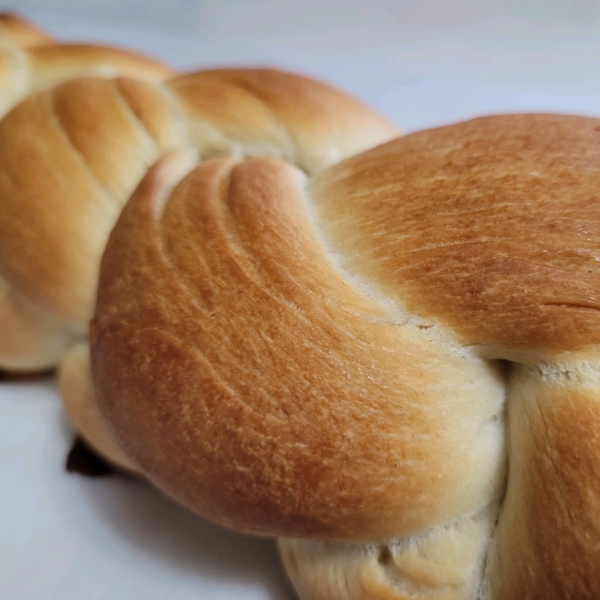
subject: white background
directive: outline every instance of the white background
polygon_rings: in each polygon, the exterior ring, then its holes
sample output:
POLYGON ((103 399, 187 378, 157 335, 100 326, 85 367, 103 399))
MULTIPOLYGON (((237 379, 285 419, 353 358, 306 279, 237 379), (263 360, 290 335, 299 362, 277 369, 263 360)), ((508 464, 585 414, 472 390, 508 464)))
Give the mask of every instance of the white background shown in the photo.
MULTIPOLYGON (((61 38, 115 43, 153 54, 177 67, 189 69, 211 65, 252 64, 281 66, 323 78, 357 95, 386 114, 408 131, 491 112, 531 110, 574 112, 600 116, 600 3, 595 1, 521 0, 422 0, 418 1, 262 0, 147 2, 107 0, 102 2, 14 0, 3 5, 20 11, 61 38)), ((58 396, 50 378, 40 383, 0 383, 0 598, 10 600, 161 600, 166 599, 287 600, 291 598, 272 543, 244 538, 205 523, 178 507, 141 482, 122 478, 91 480, 65 474, 62 464, 72 436, 62 417, 58 396)))
POLYGON ((119 43, 150 52, 179 67, 188 69, 217 64, 268 64, 290 68, 325 78, 375 105, 409 131, 492 111, 547 110, 600 114, 600 73, 600 0, 280 0, 105 0, 101 1, 60 0, 10 0, 4 5, 18 8, 62 37, 119 43))

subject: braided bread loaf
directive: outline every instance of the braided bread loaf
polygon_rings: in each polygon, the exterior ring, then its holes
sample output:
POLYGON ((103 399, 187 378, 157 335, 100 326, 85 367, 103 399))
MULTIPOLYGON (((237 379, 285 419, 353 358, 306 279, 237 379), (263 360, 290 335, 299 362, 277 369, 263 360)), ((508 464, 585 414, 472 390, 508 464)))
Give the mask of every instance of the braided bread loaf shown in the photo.
POLYGON ((156 485, 203 516, 242 531, 278 537, 287 570, 302 599, 594 599, 600 592, 600 401, 600 201, 600 120, 553 115, 518 115, 485 118, 403 137, 311 176, 274 159, 213 159, 190 169, 182 158, 168 157, 152 169, 121 214, 103 257, 96 313, 91 334, 94 379, 100 408, 125 452, 156 485))
POLYGON ((172 79, 162 85, 122 78, 111 80, 95 78, 77 79, 28 97, 0 121, 0 275, 0 368, 16 370, 40 369, 58 365, 74 342, 85 337, 94 304, 100 260, 108 235, 127 199, 152 163, 171 148, 191 147, 203 157, 215 155, 277 155, 312 173, 344 157, 394 136, 398 130, 358 102, 333 89, 303 77, 270 70, 218 70, 200 72, 172 79))

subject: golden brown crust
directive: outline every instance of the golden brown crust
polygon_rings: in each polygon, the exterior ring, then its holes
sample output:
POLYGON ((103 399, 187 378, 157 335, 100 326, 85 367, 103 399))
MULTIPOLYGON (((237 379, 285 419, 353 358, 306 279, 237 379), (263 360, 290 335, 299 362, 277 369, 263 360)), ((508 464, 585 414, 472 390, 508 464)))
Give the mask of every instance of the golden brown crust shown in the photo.
POLYGON ((45 44, 53 43, 52 37, 45 32, 14 13, 4 12, 0 14, 0 42, 6 40, 23 48, 45 44))
POLYGON ((503 397, 500 373, 472 357, 455 355, 427 339, 418 329, 395 328, 384 308, 352 288, 331 265, 307 217, 300 188, 302 174, 283 163, 265 160, 236 162, 215 159, 201 164, 177 186, 161 212, 172 181, 163 163, 154 168, 127 205, 105 251, 93 332, 94 374, 101 409, 113 425, 121 445, 153 481, 201 514, 230 526, 259 533, 344 538, 375 538, 423 530, 493 502, 502 480, 499 412, 503 397), (420 356, 418 365, 409 357, 420 356))
POLYGON ((410 135, 345 162, 315 180, 311 186, 321 227, 348 268, 388 296, 399 299, 410 313, 449 324, 465 343, 509 347, 497 354, 510 358, 510 349, 563 350, 600 342, 600 275, 597 266, 599 260, 600 208, 596 193, 600 185, 600 120, 590 118, 548 115, 509 115, 479 119, 410 135))

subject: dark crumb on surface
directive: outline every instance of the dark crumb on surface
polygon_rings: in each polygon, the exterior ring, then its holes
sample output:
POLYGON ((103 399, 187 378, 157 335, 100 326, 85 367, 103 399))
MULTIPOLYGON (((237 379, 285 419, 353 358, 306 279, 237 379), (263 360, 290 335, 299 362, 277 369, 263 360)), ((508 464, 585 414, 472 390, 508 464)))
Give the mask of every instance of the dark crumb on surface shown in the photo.
POLYGON ((66 470, 70 473, 75 473, 90 477, 99 477, 112 475, 116 470, 101 458, 78 436, 74 441, 73 445, 68 454, 65 466, 66 470))
POLYGON ((389 546, 383 546, 379 548, 378 561, 381 565, 387 565, 391 562, 393 558, 392 553, 389 546))
POLYGON ((34 381, 46 377, 52 373, 52 370, 37 371, 35 372, 19 373, 7 372, 0 369, 0 382, 25 382, 34 381))

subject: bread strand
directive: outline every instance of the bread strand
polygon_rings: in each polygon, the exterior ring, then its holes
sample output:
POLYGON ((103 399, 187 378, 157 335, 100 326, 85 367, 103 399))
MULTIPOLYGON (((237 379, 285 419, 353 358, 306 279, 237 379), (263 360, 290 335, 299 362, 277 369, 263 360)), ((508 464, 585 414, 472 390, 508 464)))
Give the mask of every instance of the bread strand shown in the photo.
MULTIPOLYGON (((113 343, 105 338, 118 334, 120 328, 127 326, 123 333, 129 338, 138 328, 131 320, 134 315, 119 312, 114 298, 121 296, 131 298, 132 290, 127 287, 145 289, 143 300, 139 296, 136 300, 145 306, 137 306, 136 313, 157 315, 164 312, 167 320, 153 325, 158 336, 172 319, 175 327, 176 315, 168 316, 175 306, 183 302, 189 307, 190 315, 185 317, 185 323, 196 320, 204 324, 199 328, 208 327, 207 318, 217 323, 219 307, 226 307, 227 317, 233 323, 231 331, 243 330, 239 332, 246 339, 244 345, 237 346, 236 356, 225 356, 224 353, 217 362, 207 354, 201 364, 198 358, 196 372, 203 377, 213 377, 212 373, 217 370, 220 385, 230 388, 236 380, 245 382, 246 395, 251 391, 256 404, 252 410, 257 415, 265 414, 259 403, 266 401, 275 402, 277 395, 271 393, 270 399, 259 400, 254 391, 261 386, 268 388, 268 381, 253 382, 254 373, 264 371, 259 365, 246 365, 243 361, 244 352, 252 349, 252 355, 259 351, 256 339, 250 332, 255 330, 255 323, 251 316, 258 309, 249 310, 245 323, 238 322, 233 306, 226 303, 226 299, 216 295, 208 306, 202 306, 201 298, 207 297, 202 280, 209 282, 212 273, 217 273, 215 263, 232 260, 243 270, 243 281, 246 281, 246 296, 252 296, 256 285, 261 294, 265 290, 282 308, 275 309, 275 304, 267 313, 260 316, 265 324, 267 319, 277 319, 282 312, 285 299, 273 293, 280 288, 282 292, 288 288, 284 284, 283 273, 277 276, 272 271, 271 278, 264 279, 270 273, 262 267, 257 275, 248 270, 252 264, 269 264, 267 258, 259 255, 254 257, 259 248, 272 246, 273 242, 265 233, 256 238, 256 247, 244 246, 244 251, 237 244, 248 244, 256 235, 241 206, 245 202, 259 211, 255 218, 268 231, 279 231, 292 247, 308 251, 309 245, 294 239, 297 234, 292 230, 307 227, 300 217, 305 203, 297 197, 294 211, 288 205, 282 210, 287 220, 275 228, 270 224, 267 215, 278 214, 277 202, 284 202, 288 194, 283 194, 262 178, 255 181, 244 181, 239 178, 243 172, 252 173, 250 160, 243 171, 240 165, 239 175, 229 177, 229 184, 214 183, 207 189, 228 190, 228 194, 221 200, 218 195, 205 197, 200 195, 198 185, 191 182, 194 181, 207 185, 212 180, 199 178, 200 171, 206 174, 221 163, 205 163, 190 174, 176 189, 165 207, 162 193, 160 193, 161 186, 153 170, 139 188, 120 220, 111 238, 103 267, 104 281, 100 283, 103 290, 99 299, 99 312, 105 317, 95 325, 92 343, 98 349, 103 362, 98 363, 99 370, 96 374, 96 387, 106 402, 110 398, 109 406, 102 406, 103 412, 117 425, 117 434, 128 456, 135 456, 144 473, 148 474, 155 483, 157 483, 181 501, 207 516, 206 506, 196 498, 182 495, 192 493, 191 490, 202 489, 202 494, 213 495, 220 484, 214 481, 214 485, 205 482, 195 488, 197 478, 203 475, 194 471, 199 467, 191 464, 191 455, 182 449, 186 457, 185 461, 175 455, 174 448, 183 442, 176 430, 158 432, 151 429, 143 435, 147 448, 141 438, 134 439, 130 431, 128 436, 121 427, 126 420, 129 424, 138 423, 144 418, 144 398, 158 406, 164 406, 169 413, 169 424, 176 424, 180 410, 187 415, 186 419, 193 418, 195 435, 202 439, 215 439, 217 437, 197 428, 203 429, 209 417, 190 416, 186 411, 194 412, 195 408, 186 404, 183 395, 171 398, 168 409, 158 389, 144 391, 133 403, 139 412, 133 419, 125 390, 133 391, 131 383, 127 383, 114 374, 122 373, 124 358, 116 358, 118 348, 123 357, 129 354, 124 337, 115 338, 113 343), (153 279, 162 282, 156 289, 147 287, 148 280, 131 282, 126 275, 124 279, 116 276, 115 263, 111 263, 111 246, 118 247, 122 262, 139 265, 136 270, 146 263, 139 258, 144 255, 152 265, 153 279), (195 235, 174 220, 178 214, 185 214, 185 210, 194 223, 206 223, 205 228, 196 232, 195 244, 199 244, 195 252, 188 246, 187 236, 195 235), (202 240, 215 237, 235 235, 235 227, 230 220, 234 214, 243 240, 229 239, 229 248, 203 247, 202 240), (190 484, 183 493, 171 479, 167 484, 163 473, 154 461, 169 455, 169 470, 190 484), (192 308, 194 300, 178 291, 176 296, 166 296, 163 302, 160 298, 163 293, 176 285, 186 281, 186 290, 194 289, 197 299, 198 308, 192 308), (206 216, 200 218, 197 212, 199 206, 214 203, 214 214, 219 216, 222 222, 206 221, 206 216), (265 192, 273 198, 259 200, 256 190, 269 190, 265 192), (187 269, 198 269, 200 260, 206 264, 194 275, 195 283, 189 278, 193 272, 187 269), (125 238, 121 237, 120 228, 127 236, 135 235, 137 238, 124 245, 125 238), (172 244, 173 233, 177 231, 179 240, 177 247, 172 244), (223 366, 226 365, 231 372, 223 379, 223 366), (114 403, 119 405, 118 416, 110 406, 114 403), (152 446, 155 457, 148 457, 147 449, 152 446), (102 374, 110 371, 114 375, 109 379, 102 374), (273 207, 262 206, 264 202, 275 203, 273 207), (152 253, 143 246, 152 246, 152 253), (145 244, 138 244, 143 236, 145 244), (164 208, 157 212, 156 205, 164 208), (174 446, 169 453, 167 446, 174 446), (168 260, 162 257, 169 253, 168 260), (262 271, 262 280, 257 278, 262 271), (253 200, 246 200, 244 194, 253 200), (280 285, 273 285, 276 280, 280 285), (270 285, 274 290, 267 290, 270 285), (226 257, 218 260, 215 257, 226 257), (111 330, 114 322, 114 333, 111 330), (159 195, 160 201, 155 199, 159 195)), ((456 525, 444 525, 445 519, 441 518, 442 524, 435 526, 436 517, 428 516, 428 525, 421 524, 420 528, 411 524, 411 509, 418 514, 420 510, 417 500, 410 509, 410 499, 403 509, 399 509, 401 522, 395 524, 392 518, 381 518, 381 522, 387 530, 387 540, 384 537, 380 544, 367 544, 365 547, 351 543, 339 544, 340 548, 347 548, 350 555, 347 562, 340 558, 339 561, 332 557, 333 563, 329 562, 324 550, 318 548, 335 548, 336 544, 323 544, 319 542, 296 542, 292 540, 281 540, 282 549, 290 565, 295 562, 298 576, 291 571, 292 580, 299 582, 296 585, 303 598, 329 598, 344 597, 341 591, 335 587, 345 580, 352 595, 362 593, 366 585, 370 595, 364 597, 396 597, 392 593, 400 594, 398 598, 407 597, 406 593, 426 594, 428 589, 432 597, 467 598, 479 584, 483 567, 483 557, 488 543, 491 528, 497 514, 493 508, 502 492, 501 486, 496 487, 490 482, 499 478, 502 481, 502 445, 493 450, 490 448, 490 457, 484 452, 477 458, 469 456, 474 462, 465 470, 468 471, 467 479, 473 477, 475 471, 482 473, 483 489, 488 489, 480 496, 472 493, 470 495, 476 511, 485 510, 485 515, 472 520, 464 516, 459 517, 464 509, 458 508, 456 525), (394 538, 393 528, 397 527, 415 536, 414 541, 406 540, 390 543, 389 538, 394 538), (380 565, 378 554, 389 542, 395 559, 385 559, 386 565, 380 565), (440 548, 446 548, 448 558, 444 566, 443 560, 437 566, 433 567, 442 552, 440 548), (461 538, 468 549, 462 548, 463 553, 449 552, 447 549, 459 546, 461 538), (330 571, 337 583, 323 581, 324 574, 330 571), (321 559, 303 561, 307 551, 309 556, 321 556, 321 559), (424 534, 431 526, 435 526, 437 533, 424 534), (498 459, 484 465, 484 461, 495 455, 498 459), (427 573, 427 564, 438 574, 427 573), (311 563, 318 572, 311 576, 311 563), (297 560, 290 558, 293 554, 297 560)), ((331 289, 327 279, 322 277, 320 260, 310 259, 300 253, 289 260, 279 257, 284 265, 311 264, 311 271, 324 287, 321 291, 304 274, 297 285, 289 289, 295 293, 296 310, 299 314, 308 314, 305 301, 301 301, 301 295, 310 302, 311 317, 326 313, 320 311, 320 305, 314 302, 315 297, 322 297, 322 302, 331 303, 328 313, 335 307, 342 308, 349 316, 344 317, 359 320, 362 313, 361 307, 366 307, 369 303, 360 298, 360 292, 353 292, 349 297, 344 297, 342 302, 334 284, 331 289), (356 307, 353 307, 354 293, 358 295, 356 307), (301 290, 310 290, 308 293, 301 290)), ((293 453, 293 444, 288 448, 284 430, 277 434, 278 448, 276 458, 269 449, 270 445, 266 436, 256 447, 250 433, 254 426, 247 423, 245 430, 228 430, 228 456, 233 462, 241 460, 234 450, 237 445, 233 442, 233 436, 247 436, 245 443, 252 453, 262 444, 274 462, 293 453)), ((377 494, 382 484, 376 480, 364 481, 361 493, 367 496, 372 493, 378 499, 364 504, 377 511, 382 502, 397 503, 402 496, 410 498, 410 493, 406 487, 404 490, 396 490, 382 497, 377 494)), ((366 460, 360 453, 365 451, 358 442, 357 434, 349 428, 340 428, 354 440, 352 451, 356 456, 348 456, 348 466, 359 470, 359 464, 369 464, 370 473, 361 473, 361 478, 372 477, 377 472, 376 459, 373 456, 366 460)), ((185 337, 169 342, 170 336, 156 339, 161 340, 154 352, 177 345, 178 353, 194 344, 194 339, 201 349, 208 346, 198 332, 185 334, 185 337)), ((413 450, 406 439, 402 445, 402 458, 398 457, 393 475, 398 481, 408 481, 409 477, 403 476, 403 470, 414 460, 417 463, 420 450, 416 447, 413 450)), ((274 427, 274 420, 281 410, 283 419, 289 420, 290 429, 302 428, 297 416, 303 409, 300 398, 297 406, 289 403, 278 408, 273 407, 272 419, 269 419, 268 429, 274 427)), ((429 344, 427 330, 398 327, 398 339, 404 339, 396 347, 410 346, 412 335, 420 336, 421 343, 429 344)), ((325 456, 315 448, 311 448, 309 440, 321 431, 319 414, 310 410, 310 434, 303 443, 307 445, 309 453, 325 461, 325 456)), ((164 350, 149 367, 158 381, 163 380, 162 365, 169 370, 173 366, 169 364, 169 350, 164 350)), ((485 418, 480 413, 475 419, 485 419, 482 436, 489 442, 494 429, 502 426, 496 411, 496 418, 488 423, 488 414, 485 418)), ((292 337, 303 356, 317 350, 303 344, 303 331, 292 327, 294 334, 292 337)), ((249 529, 249 525, 240 521, 240 513, 233 522, 229 520, 230 517, 216 516, 214 512, 209 512, 208 516, 238 529, 249 529)), ((279 349, 280 336, 272 337, 273 353, 285 356, 287 361, 293 364, 299 359, 288 350, 279 349)), ((332 497, 325 501, 329 518, 340 518, 340 509, 334 503, 338 500, 332 497)), ((230 485, 235 478, 235 470, 228 470, 223 464, 218 467, 219 477, 230 485)), ((333 385, 330 372, 324 370, 328 357, 325 353, 319 357, 322 365, 320 376, 328 385, 333 385)), ((140 368, 136 361, 127 361, 127 376, 145 386, 135 373, 140 368)), ((168 376, 186 381, 189 388, 196 389, 193 371, 168 376)), ((357 537, 369 536, 367 533, 338 528, 332 536, 357 537)), ((293 503, 293 510, 298 512, 308 511, 314 501, 306 498, 293 503)), ((375 361, 380 358, 376 346, 365 346, 361 353, 375 361)), ((255 483, 262 492, 277 501, 277 493, 262 488, 269 484, 260 476, 260 485, 255 483)), ((236 293, 234 270, 227 279, 232 297, 243 297, 236 293)), ((220 345, 233 344, 227 337, 232 334, 223 331, 223 336, 215 334, 212 339, 221 339, 220 345)), ((438 409, 442 414, 448 414, 449 409, 443 407, 439 390, 436 398, 438 409)), ((252 524, 251 531, 273 534, 273 530, 252 524)), ((450 463, 464 463, 468 456, 474 452, 471 444, 466 454, 450 463)), ((242 399, 237 394, 235 404, 224 397, 219 402, 224 410, 225 404, 237 405, 242 399)), ((392 384, 385 387, 388 389, 388 404, 395 404, 397 401, 391 395, 394 389, 392 384)), ((273 518, 274 522, 285 523, 285 527, 294 528, 288 513, 286 520, 273 518)), ((340 412, 331 407, 331 399, 316 403, 330 408, 334 416, 340 412)), ((337 465, 337 479, 345 481, 344 466, 337 465)), ((220 497, 211 504, 222 508, 229 501, 220 497)), ((453 362, 461 359, 451 352, 448 356, 444 351, 444 359, 453 362)), ((365 333, 355 336, 354 344, 364 344, 365 333)), ((462 402, 465 402, 468 386, 459 385, 458 388, 463 393, 462 402)), ((383 530, 370 531, 370 538, 385 535, 383 530)), ((355 519, 364 526, 369 517, 363 514, 355 519)), ((385 436, 385 428, 369 424, 369 427, 374 427, 382 437, 385 436)), ((384 445, 371 440, 363 443, 368 447, 373 445, 384 448, 384 445)), ((203 400, 208 402, 209 386, 203 387, 203 400)), ((207 449, 214 461, 218 460, 218 451, 207 449)), ((311 330, 323 327, 318 320, 311 324, 311 330)), ((501 410, 502 393, 500 393, 495 411, 501 410)), ((492 377, 492 372, 480 373, 476 376, 484 378, 492 377)), ((423 434, 426 439, 431 440, 427 445, 431 450, 433 436, 430 439, 429 433, 423 434)), ((256 161, 256 164, 266 167, 272 165, 265 161, 256 161)), ((257 456, 254 459, 259 466, 266 458, 257 456)), ((325 528, 322 515, 314 521, 325 528)), ((342 275, 331 270, 329 280, 342 275)), ((402 437, 402 431, 398 424, 394 435, 402 437)), ((314 535, 305 523, 304 535, 314 535)), ((281 376, 282 371, 277 366, 279 363, 270 365, 281 376)), ((406 400, 405 410, 408 411, 414 400, 406 400)), ((252 469, 252 464, 239 463, 243 469, 252 469)), ((430 414, 427 420, 433 426, 435 415, 430 414)), ((270 505, 270 516, 277 510, 276 505, 270 505)), ((370 414, 374 412, 367 406, 366 398, 364 411, 370 414)), ((334 440, 333 432, 340 429, 336 424, 329 435, 334 440)), ((293 273, 296 278, 303 272, 293 268, 293 273)), ((433 469, 434 457, 429 458, 429 468, 433 469)), ((282 167, 274 168, 274 172, 285 173, 282 167)), ((326 418, 329 427, 334 419, 333 416, 326 418)), ((286 485, 294 486, 295 479, 291 478, 286 485)), ((245 505, 250 499, 237 498, 245 505)), ((239 408, 243 415, 250 407, 239 408)), ((385 479, 392 480, 392 473, 387 473, 385 479)), ((347 370, 353 364, 353 360, 348 360, 347 370)), ((307 375, 298 374, 297 382, 307 375)), ((338 449, 341 454, 348 452, 348 449, 338 449)), ((241 489, 236 487, 236 494, 243 494, 241 489)), ((176 359, 181 366, 183 356, 176 359)), ((440 474, 447 468, 440 465, 440 474)), ((215 280, 215 292, 220 287, 215 280)), ((171 182, 167 187, 170 189, 174 186, 171 182)), ((346 351, 350 352, 350 347, 346 344, 346 351)), ((483 424, 477 420, 477 428, 483 424)), ((368 320, 370 327, 373 324, 371 319, 368 320)), ((458 399, 461 396, 452 392, 458 399)), ((431 491, 431 495, 440 497, 431 491)), ((350 381, 354 378, 348 374, 350 381)), ((197 446, 195 452, 201 451, 197 446)), ((477 371, 472 372, 471 378, 477 371)), ((294 309, 291 305, 288 310, 294 309)), ((487 387, 491 381, 486 382, 487 387)))

